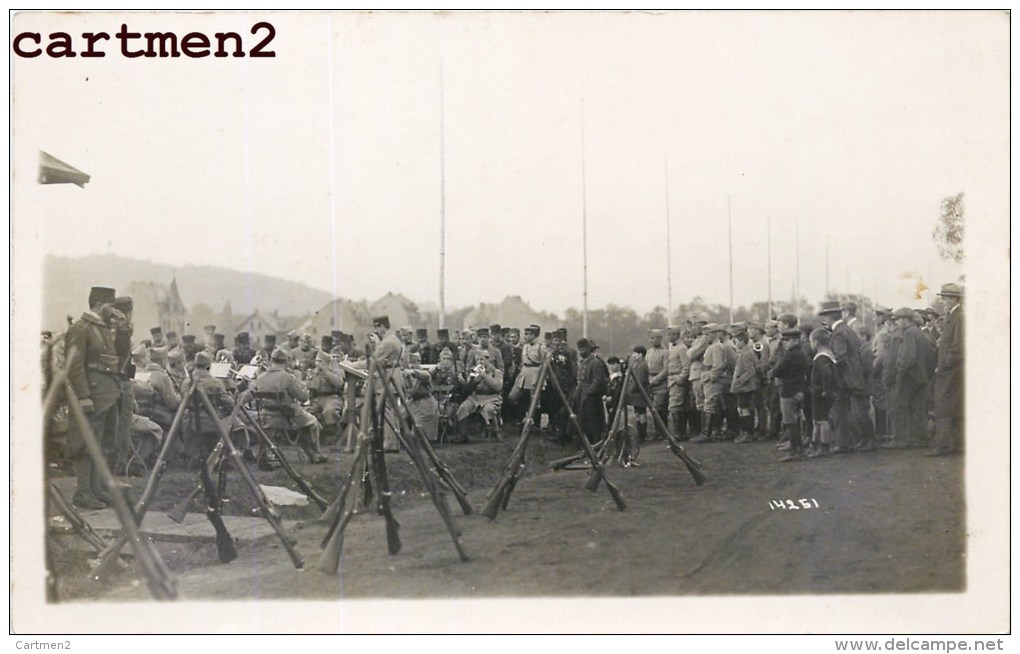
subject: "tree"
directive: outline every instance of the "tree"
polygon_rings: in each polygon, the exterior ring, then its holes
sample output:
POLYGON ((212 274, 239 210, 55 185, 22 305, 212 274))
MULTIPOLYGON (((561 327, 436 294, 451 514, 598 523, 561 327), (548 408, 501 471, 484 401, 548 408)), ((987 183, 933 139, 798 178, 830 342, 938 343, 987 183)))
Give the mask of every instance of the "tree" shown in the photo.
POLYGON ((957 263, 962 263, 964 254, 962 245, 964 230, 964 193, 961 192, 955 196, 949 196, 943 199, 940 204, 941 213, 933 232, 933 237, 939 250, 940 256, 944 259, 953 261, 957 263))

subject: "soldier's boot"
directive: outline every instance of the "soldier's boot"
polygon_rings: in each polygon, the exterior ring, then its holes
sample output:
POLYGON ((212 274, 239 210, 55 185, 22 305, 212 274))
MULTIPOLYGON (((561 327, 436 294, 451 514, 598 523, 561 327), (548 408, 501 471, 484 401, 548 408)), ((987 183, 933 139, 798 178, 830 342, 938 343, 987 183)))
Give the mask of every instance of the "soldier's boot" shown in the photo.
POLYGON ((79 508, 90 510, 97 510, 105 508, 107 505, 98 499, 93 493, 91 487, 92 464, 87 455, 83 455, 74 460, 74 468, 77 480, 76 486, 76 490, 72 498, 72 504, 79 508))
POLYGON ((684 422, 682 412, 675 410, 669 412, 669 428, 671 432, 680 441, 686 440, 685 420, 684 422))
POLYGON ((739 422, 740 430, 740 435, 734 442, 737 444, 751 443, 752 439, 753 424, 748 424, 754 421, 750 416, 740 416, 739 422))
POLYGON ((691 440, 692 443, 705 443, 711 441, 711 429, 713 421, 713 414, 709 412, 704 412, 700 427, 701 425, 700 435, 699 435, 691 440))
POLYGON ((316 464, 325 462, 329 458, 321 453, 319 443, 319 430, 317 425, 314 425, 308 429, 306 439, 301 440, 301 446, 307 457, 310 463, 316 464))
POLYGON ((694 411, 690 413, 690 428, 688 435, 692 434, 696 436, 701 433, 701 412, 695 409, 694 411))

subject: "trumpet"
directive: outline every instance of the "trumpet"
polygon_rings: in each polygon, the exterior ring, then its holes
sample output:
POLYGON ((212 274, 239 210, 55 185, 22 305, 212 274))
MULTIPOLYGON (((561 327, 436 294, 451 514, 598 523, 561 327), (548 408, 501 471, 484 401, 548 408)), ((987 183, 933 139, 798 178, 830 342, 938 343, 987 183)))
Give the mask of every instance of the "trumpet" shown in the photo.
POLYGON ((760 353, 764 350, 764 346, 763 344, 759 342, 755 342, 753 345, 753 349, 755 353, 760 353))

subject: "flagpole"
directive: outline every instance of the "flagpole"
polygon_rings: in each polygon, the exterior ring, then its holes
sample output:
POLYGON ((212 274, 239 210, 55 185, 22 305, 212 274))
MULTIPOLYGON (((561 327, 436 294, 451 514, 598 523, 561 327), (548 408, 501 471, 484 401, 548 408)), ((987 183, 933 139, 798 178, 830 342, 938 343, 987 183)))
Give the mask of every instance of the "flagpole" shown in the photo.
POLYGON ((666 213, 666 237, 667 271, 667 297, 668 301, 667 314, 667 326, 672 328, 673 324, 672 317, 673 317, 672 292, 671 253, 670 219, 669 202, 669 186, 668 163, 668 157, 665 162, 665 191, 666 213))
POLYGON ((728 236, 729 256, 729 316, 730 324, 734 323, 733 302, 733 262, 732 239, 731 201, 730 195, 728 193, 727 198, 728 236))
POLYGON ((799 218, 796 223, 795 242, 795 279, 794 286, 795 290, 794 307, 794 311, 799 317, 800 293, 800 279, 799 275, 800 265, 799 232, 799 218))
POLYGON ((830 273, 829 260, 829 238, 827 235, 826 240, 826 262, 825 289, 825 297, 828 298, 830 290, 830 278, 829 271, 830 273))
POLYGON ((773 315, 772 306, 771 261, 771 218, 769 214, 767 217, 767 257, 768 279, 768 299, 766 320, 771 320, 773 315))
POLYGON ((445 328, 445 319, 446 315, 445 304, 445 131, 443 77, 443 62, 441 58, 440 63, 440 148, 441 170, 440 237, 440 254, 439 307, 438 328, 445 328))
POLYGON ((344 328, 343 321, 343 313, 338 306, 337 261, 336 230, 335 179, 335 158, 334 105, 332 39, 331 14, 327 14, 327 63, 328 85, 329 137, 329 174, 331 254, 332 287, 333 295, 332 307, 333 329, 341 330, 344 328))
POLYGON ((588 320, 588 297, 587 274, 587 244, 586 221, 586 161, 584 113, 584 102, 582 97, 581 104, 581 125, 582 147, 582 234, 583 256, 583 302, 582 325, 582 337, 587 338, 588 332, 587 328, 588 320))

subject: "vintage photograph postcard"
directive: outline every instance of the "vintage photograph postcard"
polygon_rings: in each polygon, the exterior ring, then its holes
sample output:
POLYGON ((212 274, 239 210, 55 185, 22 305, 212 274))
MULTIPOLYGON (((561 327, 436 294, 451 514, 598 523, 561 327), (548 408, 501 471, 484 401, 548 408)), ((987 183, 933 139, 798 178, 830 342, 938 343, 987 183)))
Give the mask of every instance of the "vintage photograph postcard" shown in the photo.
POLYGON ((1001 634, 1010 630, 1009 234, 1010 15, 1002 11, 428 11, 11 12, 9 23, 11 138, 11 631, 18 634, 303 633, 1001 634))

